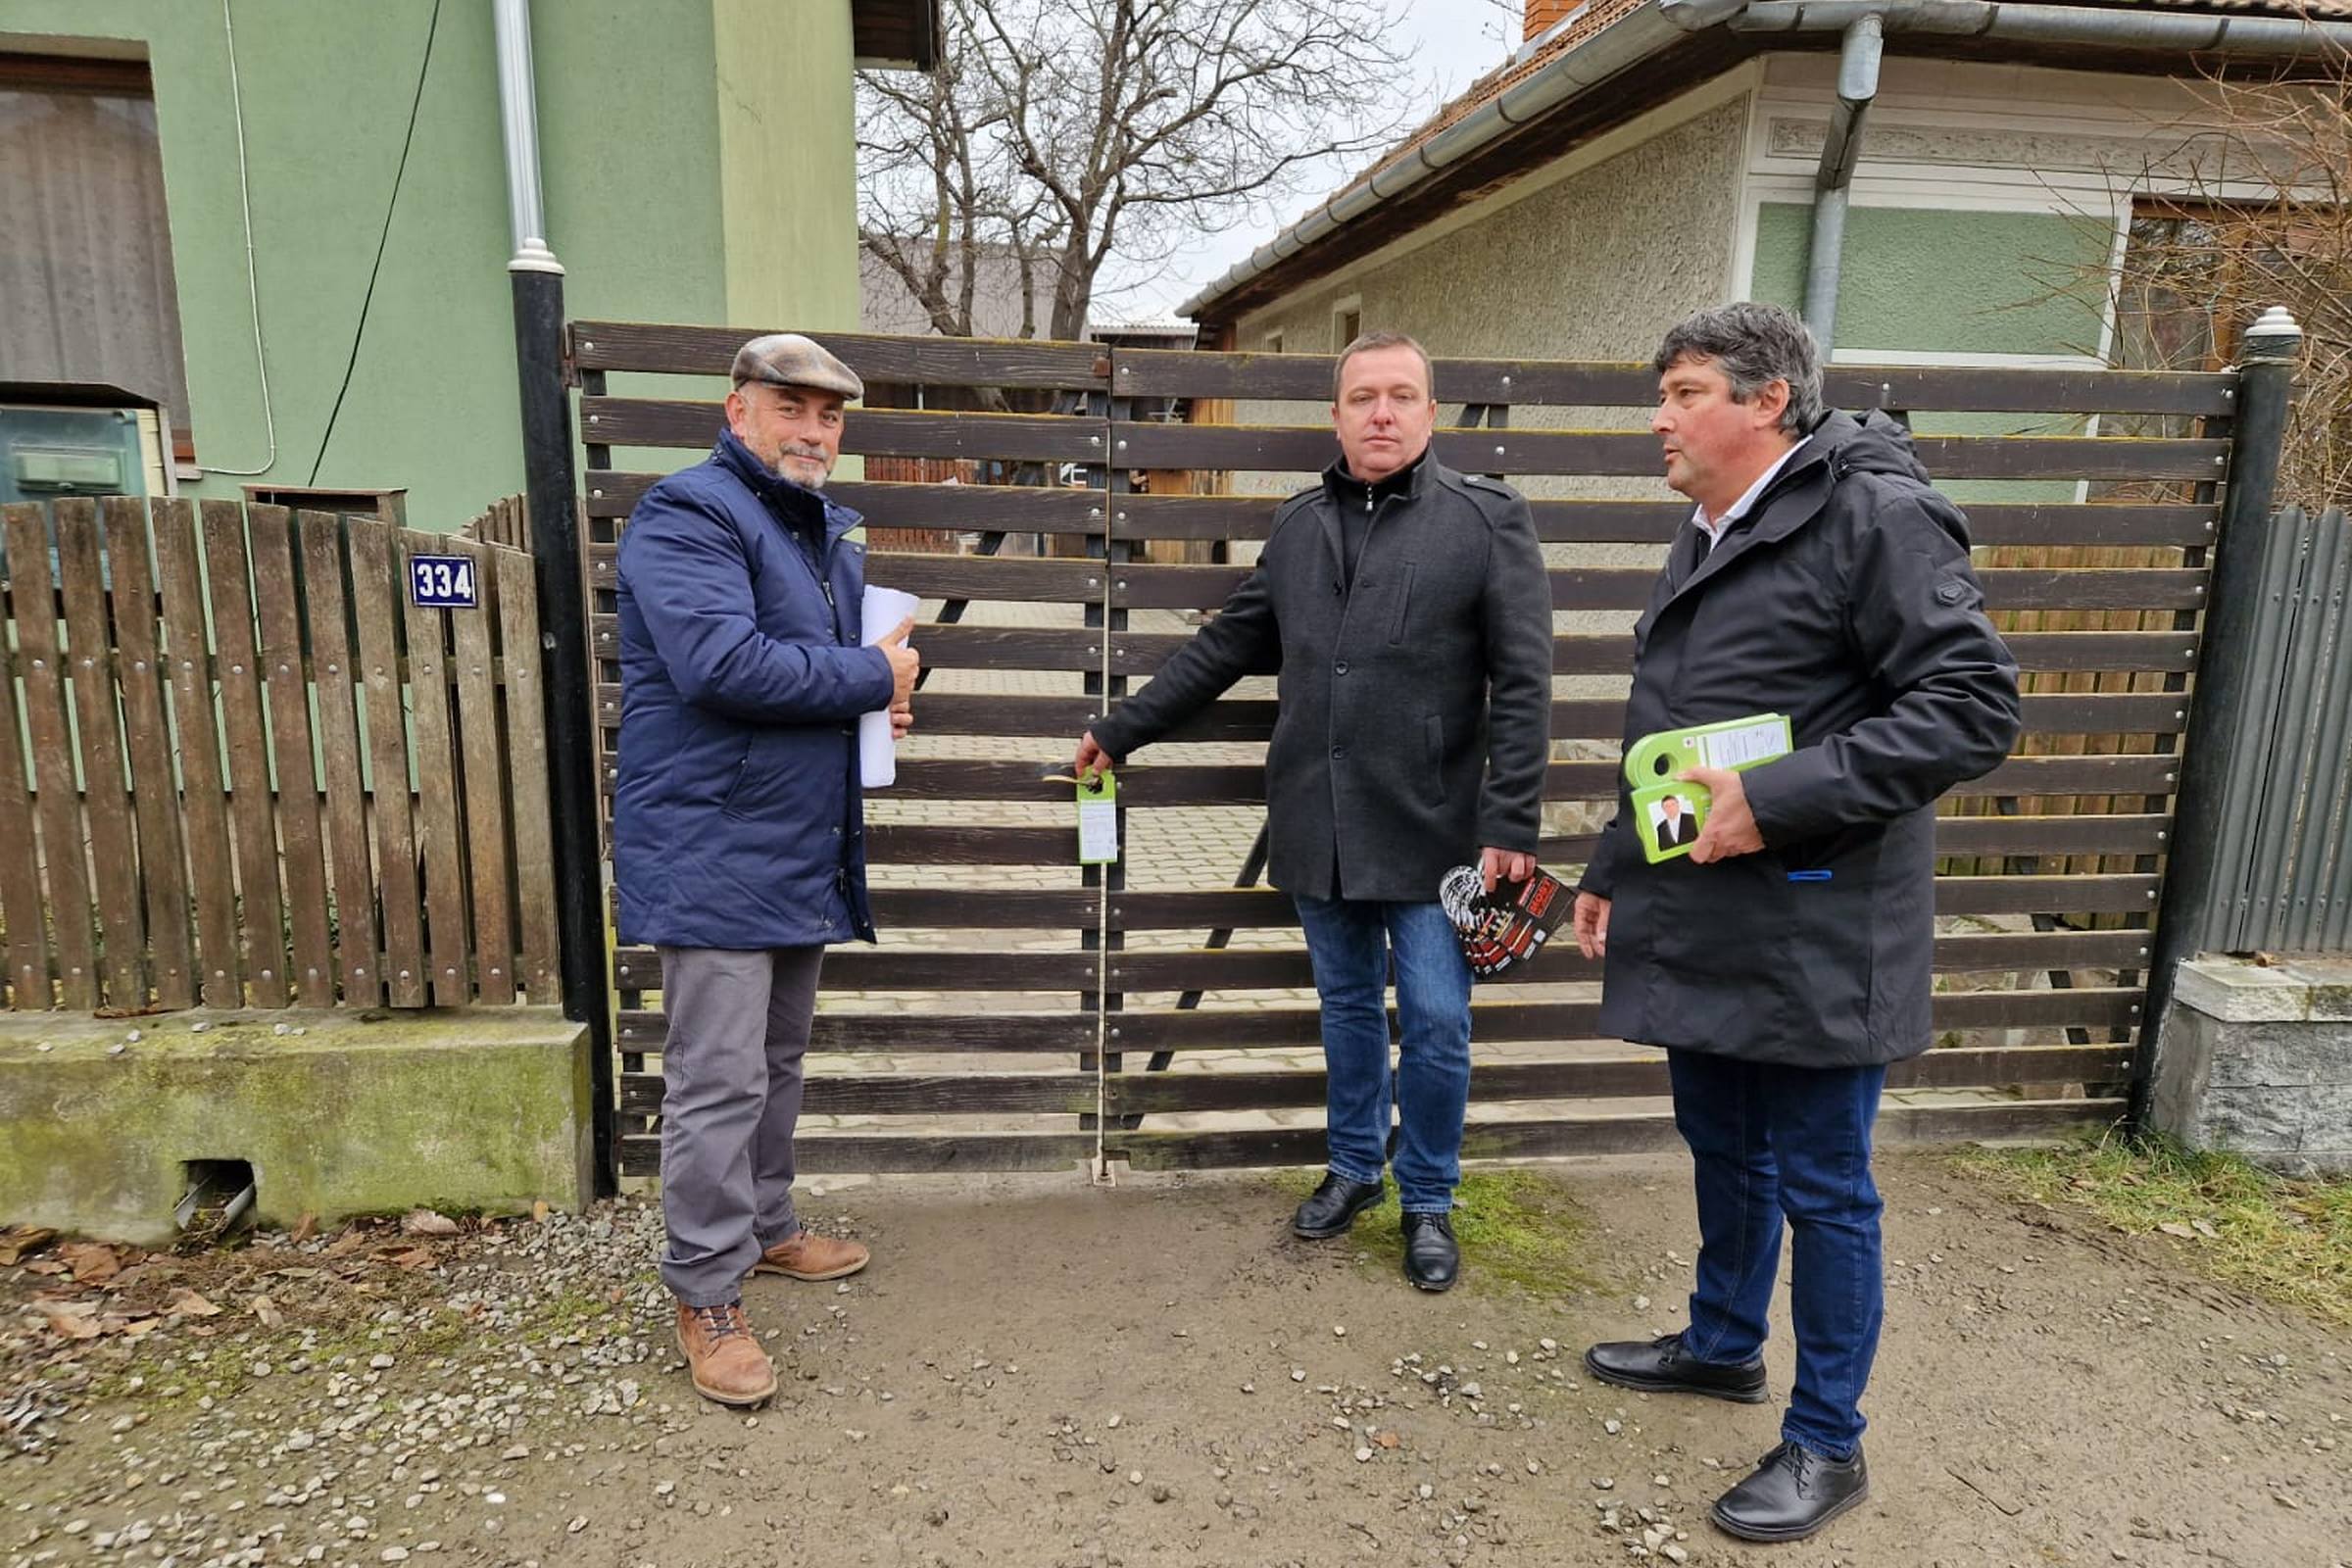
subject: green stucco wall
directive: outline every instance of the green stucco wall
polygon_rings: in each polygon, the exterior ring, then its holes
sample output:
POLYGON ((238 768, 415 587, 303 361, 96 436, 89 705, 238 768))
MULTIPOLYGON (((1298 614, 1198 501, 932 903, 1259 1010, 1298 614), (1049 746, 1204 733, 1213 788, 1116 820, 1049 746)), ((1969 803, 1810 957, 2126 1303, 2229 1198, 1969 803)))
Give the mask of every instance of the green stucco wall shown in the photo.
MULTIPOLYGON (((2058 215, 1925 209, 1855 208, 1848 213, 1835 335, 1846 352, 1867 357, 1871 350, 2095 356, 2100 346, 2102 297, 2114 231, 2109 221, 2058 215)), ((1811 209, 1797 204, 1767 203, 1760 209, 1751 296, 1796 308, 1801 306, 1811 209)), ((1924 434, 2080 434, 2082 420, 2063 416, 1936 414, 1919 416, 1914 427, 1924 434)), ((1939 486, 1961 502, 2071 501, 2072 484, 1999 481, 1953 481, 1939 486)))
MULTIPOLYGON (((321 462, 319 445, 350 350, 401 147, 433 0, 232 0, 263 328, 279 452, 266 474, 244 476, 210 469, 262 467, 268 456, 247 286, 226 35, 216 0, 11 0, 0 14, 0 49, 25 38, 126 40, 144 47, 153 75, 197 459, 209 471, 188 493, 236 498, 243 484, 408 489, 413 525, 450 529, 522 484, 508 263, 511 247, 490 6, 482 0, 444 0, 406 173, 353 380, 321 462)), ((856 307, 848 0, 534 0, 533 31, 548 238, 564 267, 572 316, 718 323, 749 308, 763 320, 854 325, 856 307)))
MULTIPOLYGON (((2115 228, 2108 220, 2030 213, 1855 207, 1847 215, 1835 332, 1839 348, 1944 352, 2094 355, 2099 352, 2102 302, 2115 228)), ((1809 205, 1766 202, 1759 211, 1751 298, 1801 307, 1811 220, 1809 205)))

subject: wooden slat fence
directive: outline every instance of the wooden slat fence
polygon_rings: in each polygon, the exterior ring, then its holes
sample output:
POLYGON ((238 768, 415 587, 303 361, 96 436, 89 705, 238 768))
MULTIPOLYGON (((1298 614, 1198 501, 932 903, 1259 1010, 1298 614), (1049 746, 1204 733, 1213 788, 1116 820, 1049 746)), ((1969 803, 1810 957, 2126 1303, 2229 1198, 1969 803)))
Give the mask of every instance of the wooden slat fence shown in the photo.
POLYGON ((425 1006, 556 999, 558 988, 535 592, 529 556, 504 546, 406 531, 376 519, 227 502, 115 499, 8 507, 0 523, 0 596, 9 677, 0 688, 0 909, 11 1009, 90 1008, 122 1015, 194 1006, 425 1006), (410 600, 408 558, 415 553, 464 557, 474 576, 478 609, 419 610, 410 600))
MULTIPOLYGON (((1261 760, 1275 711, 1271 681, 1247 682, 1121 773, 1124 859, 1102 884, 1077 868, 1069 787, 1048 783, 1087 722, 1153 670, 1241 579, 1281 497, 1330 459, 1329 359, 819 335, 869 381, 1053 389, 1057 413, 1005 416, 853 411, 844 449, 873 458, 1029 462, 1030 485, 843 481, 834 491, 877 526, 975 531, 987 555, 868 554, 869 579, 924 595, 926 682, 895 790, 868 799, 879 946, 828 956, 808 1104, 802 1162, 809 1169, 1037 1168, 1098 1155, 1156 1167, 1319 1159, 1321 1088, 1311 978, 1289 901, 1256 882, 1261 760), (1057 535, 1084 559, 1006 559, 990 545, 1007 532, 1057 535), (1129 416, 1172 397, 1243 422, 1168 424, 1129 416), (1136 493, 1143 474, 1214 475, 1217 493, 1136 493), (1205 564, 1170 543, 1211 547, 1227 564, 1205 564)), ((1939 828, 1937 1049, 1894 1071, 1886 1135, 1945 1138, 2037 1135, 2117 1114, 2131 1062, 2208 569, 2229 448, 2233 375, 1838 367, 1828 377, 1833 405, 1892 409, 1916 419, 1923 459, 1967 504, 1988 593, 2033 685, 2020 754, 1948 803, 1939 828), (2092 415, 2171 420, 2159 437, 2099 435, 2092 415), (2092 502, 2091 486, 2140 489, 2092 502)), ((1440 360, 1441 459, 1511 478, 1530 494, 1554 591, 1556 687, 1544 861, 1573 871, 1612 803, 1632 622, 1688 505, 1661 487, 1645 423, 1655 380, 1642 366, 1440 360)), ((1605 1152, 1672 1144, 1658 1054, 1595 1038, 1598 970, 1557 944, 1516 984, 1478 993, 1470 1154, 1605 1152)), ((706 447, 720 419, 716 405, 667 397, 663 376, 716 373, 749 331, 577 322, 592 622, 608 745, 619 711, 612 596, 618 530, 655 475, 612 467, 614 446, 706 447)), ((651 953, 617 954, 622 1169, 657 1168, 662 1023, 651 953)))
POLYGON ((467 539, 527 552, 531 547, 526 500, 523 496, 515 495, 498 499, 482 514, 467 522, 462 530, 467 539))

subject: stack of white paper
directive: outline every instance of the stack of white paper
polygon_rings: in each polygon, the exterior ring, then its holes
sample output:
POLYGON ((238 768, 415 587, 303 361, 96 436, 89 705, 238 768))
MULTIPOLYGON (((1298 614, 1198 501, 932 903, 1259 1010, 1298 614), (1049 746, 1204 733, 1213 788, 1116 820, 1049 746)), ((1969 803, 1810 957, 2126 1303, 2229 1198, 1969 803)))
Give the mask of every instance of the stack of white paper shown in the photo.
MULTIPOLYGON (((867 789, 886 787, 895 783, 895 749, 887 706, 861 715, 858 732, 861 785, 867 789)), ((861 620, 865 644, 876 645, 903 621, 914 613, 919 602, 917 596, 868 583, 863 589, 861 620)))

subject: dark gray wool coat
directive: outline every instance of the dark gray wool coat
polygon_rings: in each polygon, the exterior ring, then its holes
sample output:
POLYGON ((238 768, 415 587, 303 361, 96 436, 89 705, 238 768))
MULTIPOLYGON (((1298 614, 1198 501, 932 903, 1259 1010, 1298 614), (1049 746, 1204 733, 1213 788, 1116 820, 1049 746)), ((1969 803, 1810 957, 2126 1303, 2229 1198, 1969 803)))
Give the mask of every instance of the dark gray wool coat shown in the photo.
POLYGON ((1101 748, 1118 760, 1165 735, 1246 674, 1279 671, 1279 711, 1266 764, 1270 881, 1293 894, 1389 902, 1434 902, 1446 870, 1475 860, 1481 846, 1535 852, 1550 743, 1551 594, 1526 502, 1504 484, 1448 470, 1425 457, 1399 493, 1376 501, 1351 584, 1342 568, 1341 506, 1364 506, 1368 492, 1336 463, 1319 485, 1291 498, 1277 511, 1259 564, 1211 621, 1142 689, 1091 728, 1101 748))
POLYGON ((2021 727, 2016 663, 1984 612, 1961 512, 1931 487, 1902 427, 1883 415, 1833 415, 1709 555, 1695 526, 1683 530, 1636 630, 1636 661, 1625 737, 1774 710, 1789 715, 1796 751, 1741 776, 1765 849, 1703 866, 1683 858, 1648 865, 1621 808, 1596 849, 1582 888, 1612 899, 1600 1031, 1620 1039, 1812 1068, 1885 1063, 1929 1047, 1934 900, 1934 801, 1951 787, 2003 761, 2021 727))

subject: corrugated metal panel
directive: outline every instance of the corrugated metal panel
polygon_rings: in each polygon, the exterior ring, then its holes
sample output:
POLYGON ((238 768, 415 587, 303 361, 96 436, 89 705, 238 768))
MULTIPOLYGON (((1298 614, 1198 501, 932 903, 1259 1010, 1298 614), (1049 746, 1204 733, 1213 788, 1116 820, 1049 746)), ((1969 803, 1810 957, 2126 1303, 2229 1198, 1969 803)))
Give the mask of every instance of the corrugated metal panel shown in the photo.
POLYGON ((2265 608, 2255 654, 2258 697, 2239 714, 2232 743, 2228 796, 2241 805, 2225 828, 2223 862, 2235 868, 2230 893, 2212 910, 2204 947, 2224 952, 2342 950, 2352 921, 2352 848, 2345 841, 2352 811, 2352 525, 2341 509, 2316 516, 2294 508, 2277 516, 2264 558, 2261 589, 2265 608))

